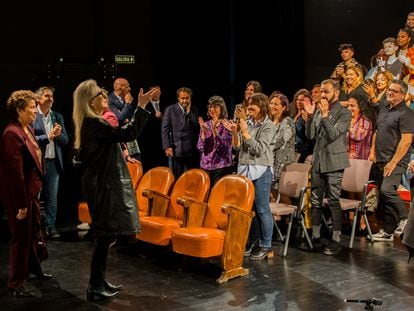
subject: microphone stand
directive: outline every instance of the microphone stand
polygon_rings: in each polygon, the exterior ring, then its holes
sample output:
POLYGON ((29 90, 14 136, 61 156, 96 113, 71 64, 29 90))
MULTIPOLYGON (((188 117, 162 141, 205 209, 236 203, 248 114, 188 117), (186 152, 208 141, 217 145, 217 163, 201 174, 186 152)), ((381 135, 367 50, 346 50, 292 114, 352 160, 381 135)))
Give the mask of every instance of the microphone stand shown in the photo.
POLYGON ((373 311, 374 311, 374 305, 382 305, 384 300, 372 298, 374 299, 367 299, 363 300, 359 299, 344 299, 344 302, 352 302, 361 303, 365 303, 365 307, 364 310, 373 311))

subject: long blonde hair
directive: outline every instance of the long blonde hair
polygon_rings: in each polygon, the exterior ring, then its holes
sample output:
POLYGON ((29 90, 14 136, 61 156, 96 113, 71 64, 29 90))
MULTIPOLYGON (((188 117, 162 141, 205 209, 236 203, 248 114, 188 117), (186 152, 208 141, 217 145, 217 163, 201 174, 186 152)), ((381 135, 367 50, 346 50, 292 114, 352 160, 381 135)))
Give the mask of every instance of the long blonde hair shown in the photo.
POLYGON ((95 95, 101 91, 95 80, 90 79, 82 82, 78 85, 73 94, 73 119, 75 127, 75 140, 74 145, 75 149, 80 149, 81 143, 81 132, 83 121, 85 117, 96 118, 102 118, 94 112, 90 106, 90 101, 95 95))

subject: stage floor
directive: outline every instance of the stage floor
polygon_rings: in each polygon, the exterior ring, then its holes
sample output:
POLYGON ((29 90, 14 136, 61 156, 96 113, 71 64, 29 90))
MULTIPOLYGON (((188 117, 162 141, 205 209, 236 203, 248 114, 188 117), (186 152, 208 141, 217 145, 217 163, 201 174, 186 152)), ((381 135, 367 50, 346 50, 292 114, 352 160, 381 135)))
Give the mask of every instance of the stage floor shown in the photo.
MULTIPOLYGON (((250 269, 250 274, 245 277, 234 279, 220 285, 216 283, 216 279, 221 273, 216 261, 204 261, 175 254, 166 248, 156 247, 139 242, 113 247, 110 252, 106 277, 115 284, 122 283, 124 288, 119 296, 112 301, 101 303, 90 303, 86 301, 86 292, 89 276, 89 265, 93 244, 87 241, 78 241, 76 231, 63 233, 61 241, 48 241, 49 259, 43 263, 44 271, 55 275, 54 279, 47 281, 30 280, 27 285, 36 292, 36 298, 16 298, 8 296, 6 287, 8 246, 4 243, 0 244, 0 310, 173 310, 319 310, 364 310, 364 304, 354 303, 345 303, 343 299, 383 299, 383 306, 373 310, 414 310, 414 260, 407 265, 408 253, 397 237, 393 243, 376 242, 373 246, 364 238, 357 238, 353 251, 346 248, 337 256, 326 256, 321 253, 310 253, 290 247, 287 258, 281 258, 281 243, 275 242, 275 250, 277 254, 273 259, 257 262, 246 260, 244 266, 250 269)), ((348 237, 343 235, 342 245, 347 245, 348 237)))

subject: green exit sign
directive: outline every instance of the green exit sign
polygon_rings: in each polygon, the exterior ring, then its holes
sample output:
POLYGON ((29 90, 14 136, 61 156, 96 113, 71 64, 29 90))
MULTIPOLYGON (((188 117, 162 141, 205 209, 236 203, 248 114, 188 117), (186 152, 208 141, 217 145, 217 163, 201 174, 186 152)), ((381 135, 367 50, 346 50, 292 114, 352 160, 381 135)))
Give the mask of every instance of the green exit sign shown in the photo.
POLYGON ((133 55, 115 55, 115 63, 120 64, 135 64, 135 56, 133 55))

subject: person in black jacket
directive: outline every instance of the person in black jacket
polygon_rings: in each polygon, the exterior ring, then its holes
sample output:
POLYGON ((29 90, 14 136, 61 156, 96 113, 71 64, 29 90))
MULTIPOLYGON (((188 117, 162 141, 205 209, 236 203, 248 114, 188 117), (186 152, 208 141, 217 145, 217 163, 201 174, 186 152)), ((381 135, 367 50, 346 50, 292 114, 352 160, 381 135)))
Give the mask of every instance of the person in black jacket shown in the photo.
POLYGON ((135 235, 139 230, 139 222, 137 214, 137 203, 126 163, 119 143, 136 139, 144 127, 150 115, 145 109, 146 105, 150 100, 152 91, 145 93, 141 89, 138 98, 138 105, 131 120, 123 126, 115 128, 102 118, 102 113, 107 106, 107 102, 103 96, 104 92, 94 80, 86 80, 78 85, 73 95, 74 101, 73 117, 75 126, 75 149, 79 149, 82 162, 82 183, 92 220, 92 228, 96 234, 95 247, 92 258, 90 279, 87 294, 87 299, 93 301, 97 299, 113 298, 117 296, 122 286, 112 284, 106 280, 105 273, 109 247, 115 236, 124 235, 135 235))

